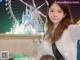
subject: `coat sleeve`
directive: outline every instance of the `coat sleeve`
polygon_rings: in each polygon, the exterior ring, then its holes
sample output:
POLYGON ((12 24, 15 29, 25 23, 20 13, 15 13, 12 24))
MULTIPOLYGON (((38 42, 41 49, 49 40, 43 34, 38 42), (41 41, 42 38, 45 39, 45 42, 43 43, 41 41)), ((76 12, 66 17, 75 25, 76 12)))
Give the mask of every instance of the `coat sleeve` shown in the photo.
POLYGON ((68 27, 72 40, 76 41, 80 40, 80 26, 78 25, 70 25, 69 28, 68 27))

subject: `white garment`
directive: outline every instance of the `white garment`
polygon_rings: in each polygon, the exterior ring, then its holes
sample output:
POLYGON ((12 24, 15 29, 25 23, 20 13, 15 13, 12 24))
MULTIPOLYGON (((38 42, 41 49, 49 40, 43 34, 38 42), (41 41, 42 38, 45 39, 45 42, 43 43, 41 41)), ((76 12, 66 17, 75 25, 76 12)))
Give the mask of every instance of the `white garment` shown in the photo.
MULTIPOLYGON (((64 56, 65 60, 77 60, 77 41, 80 40, 80 26, 76 25, 71 25, 68 27, 69 28, 65 30, 62 35, 60 39, 60 41, 59 39, 56 43, 56 45, 61 54, 64 56)), ((43 40, 41 44, 40 49, 39 48, 37 57, 38 59, 37 60, 39 60, 39 58, 43 55, 48 54, 54 56, 52 49, 52 46, 50 42, 46 40, 43 40)))

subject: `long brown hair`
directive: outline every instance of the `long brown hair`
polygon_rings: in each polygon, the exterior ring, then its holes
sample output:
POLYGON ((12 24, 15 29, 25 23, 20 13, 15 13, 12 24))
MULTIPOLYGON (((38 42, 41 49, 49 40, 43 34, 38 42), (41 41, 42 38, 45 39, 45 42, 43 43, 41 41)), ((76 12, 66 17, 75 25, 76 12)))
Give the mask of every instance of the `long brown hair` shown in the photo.
MULTIPOLYGON (((52 32, 54 24, 53 23, 50 19, 47 12, 47 22, 46 24, 47 28, 46 34, 47 36, 47 40, 51 40, 51 42, 52 44, 59 40, 61 37, 61 36, 65 29, 67 29, 70 24, 73 24, 73 20, 71 14, 70 9, 68 4, 58 4, 63 11, 65 14, 66 12, 66 15, 61 21, 58 25, 53 34, 52 32)), ((49 3, 48 9, 51 7, 54 2, 54 0, 51 0, 49 3)))

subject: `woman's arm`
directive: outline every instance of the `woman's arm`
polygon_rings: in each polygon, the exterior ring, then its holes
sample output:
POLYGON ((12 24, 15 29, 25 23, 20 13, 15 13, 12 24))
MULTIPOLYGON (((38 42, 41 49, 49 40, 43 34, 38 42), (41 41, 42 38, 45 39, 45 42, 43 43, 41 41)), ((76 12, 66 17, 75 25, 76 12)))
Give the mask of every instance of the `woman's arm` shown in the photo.
POLYGON ((78 25, 71 25, 69 26, 69 30, 72 40, 76 41, 79 40, 80 40, 80 26, 78 25))

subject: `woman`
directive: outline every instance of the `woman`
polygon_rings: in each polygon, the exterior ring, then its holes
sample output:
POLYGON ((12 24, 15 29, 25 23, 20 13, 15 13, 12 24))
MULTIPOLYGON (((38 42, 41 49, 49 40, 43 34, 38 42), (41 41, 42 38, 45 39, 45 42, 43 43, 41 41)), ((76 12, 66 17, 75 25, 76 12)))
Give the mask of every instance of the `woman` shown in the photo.
POLYGON ((45 38, 42 42, 40 48, 38 52, 38 56, 37 54, 38 59, 42 56, 48 54, 53 56, 58 60, 77 60, 77 42, 80 38, 80 26, 74 24, 70 11, 70 9, 68 5, 63 3, 64 4, 57 3, 57 0, 56 2, 53 0, 51 0, 48 7, 47 22, 46 24, 47 28, 46 35, 45 33, 45 38))

